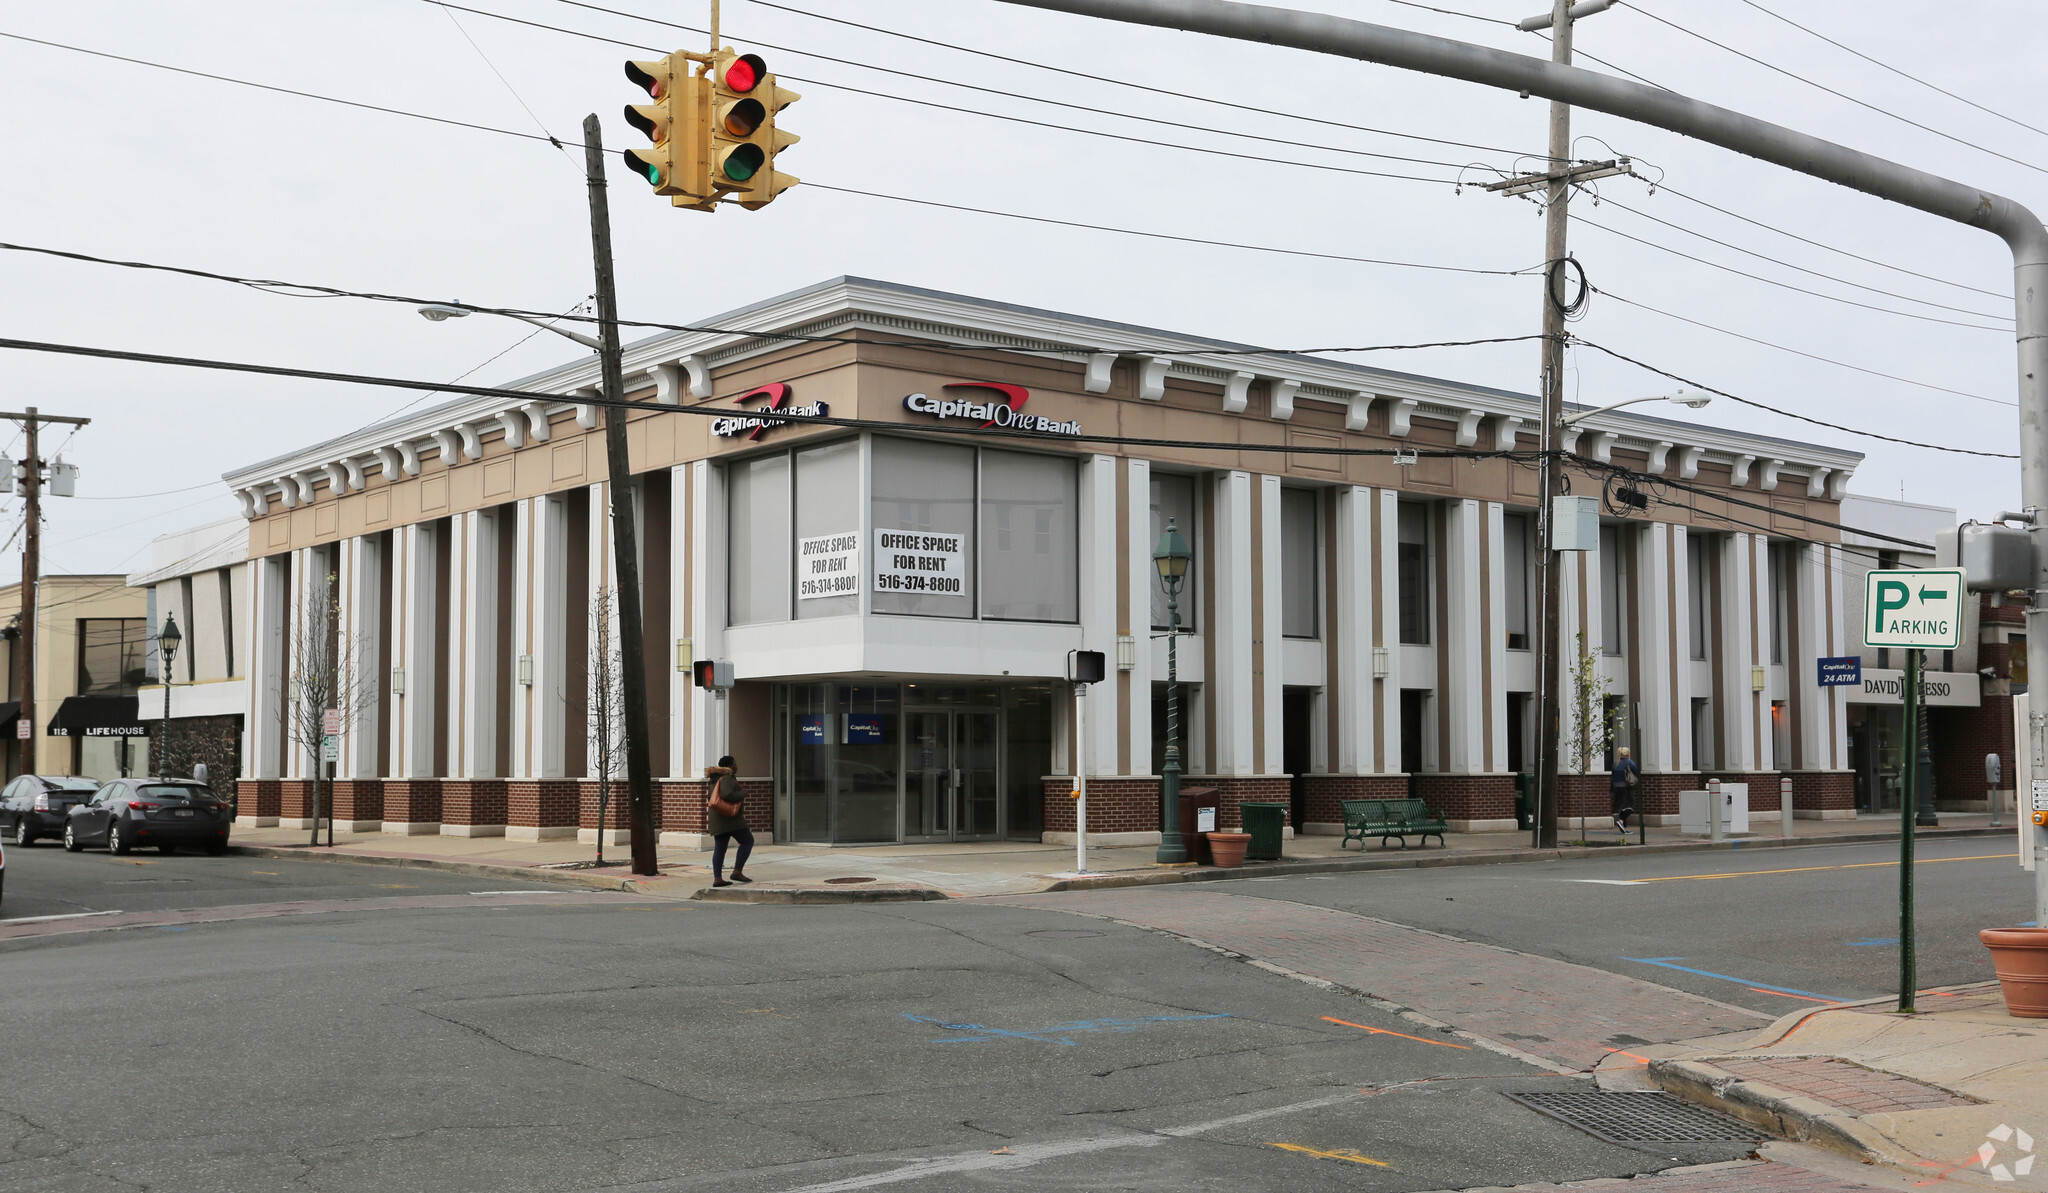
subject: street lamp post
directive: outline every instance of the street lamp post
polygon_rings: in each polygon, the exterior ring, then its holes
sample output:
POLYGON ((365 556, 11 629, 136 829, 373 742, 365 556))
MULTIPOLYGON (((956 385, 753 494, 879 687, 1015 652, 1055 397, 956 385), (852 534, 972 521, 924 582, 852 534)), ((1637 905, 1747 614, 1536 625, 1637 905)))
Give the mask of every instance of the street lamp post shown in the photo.
POLYGON ((1168 611, 1167 741, 1161 776, 1162 820, 1161 841, 1154 860, 1160 864, 1179 864, 1188 861, 1188 853, 1180 832, 1179 790, 1181 774, 1179 739, 1179 710, 1177 672, 1178 593, 1185 580, 1191 558, 1191 552, 1174 519, 1169 518, 1167 527, 1152 555, 1167 597, 1168 611))
POLYGON ((164 694, 161 731, 154 761, 158 777, 168 777, 168 753, 172 664, 181 644, 182 636, 171 613, 167 613, 158 637, 159 652, 161 659, 164 694))

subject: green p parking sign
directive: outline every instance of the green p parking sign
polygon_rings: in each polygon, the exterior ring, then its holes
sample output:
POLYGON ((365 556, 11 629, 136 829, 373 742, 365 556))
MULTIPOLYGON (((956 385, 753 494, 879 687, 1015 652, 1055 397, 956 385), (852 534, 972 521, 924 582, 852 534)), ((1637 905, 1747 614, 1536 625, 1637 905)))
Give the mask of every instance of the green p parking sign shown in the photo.
POLYGON ((1864 606, 1864 645, 1871 647, 1897 647, 1931 649, 1956 649, 1961 643, 1965 573, 1960 569, 1915 569, 1911 570, 1878 570, 1867 573, 1864 606))

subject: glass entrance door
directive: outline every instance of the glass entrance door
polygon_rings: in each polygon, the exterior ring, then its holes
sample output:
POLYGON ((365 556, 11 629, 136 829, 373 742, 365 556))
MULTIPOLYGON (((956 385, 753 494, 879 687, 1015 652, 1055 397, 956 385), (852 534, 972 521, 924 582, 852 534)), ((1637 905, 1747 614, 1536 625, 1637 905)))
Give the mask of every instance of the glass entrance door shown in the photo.
POLYGON ((903 817, 904 840, 959 840, 995 838, 1000 832, 999 712, 991 711, 913 711, 906 714, 903 817))

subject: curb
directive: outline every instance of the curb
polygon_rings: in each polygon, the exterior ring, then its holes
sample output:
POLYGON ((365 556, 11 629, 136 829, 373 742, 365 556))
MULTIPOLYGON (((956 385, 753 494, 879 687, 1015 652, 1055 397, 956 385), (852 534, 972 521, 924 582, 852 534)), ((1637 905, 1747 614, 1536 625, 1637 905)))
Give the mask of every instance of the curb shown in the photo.
MULTIPOLYGON (((1590 858, 1888 842, 1897 840, 1897 834, 1863 834, 1859 833, 1763 838, 1728 841, 1677 842, 1635 846, 1581 847, 1534 850, 1527 849, 1395 854, 1386 858, 1373 855, 1345 858, 1248 864, 1233 868, 1199 867, 1062 879, 1036 893, 1050 893, 1262 877, 1505 864, 1590 858)), ((1975 828, 1937 829, 1915 834, 1915 840, 1999 836, 2013 834, 2014 828, 1975 828)))
POLYGON ((1910 1165, 1910 1161, 1891 1151, 1883 1135, 1862 1122, 1858 1116, 1811 1098, 1759 1082, 1747 1081, 1707 1062, 1673 1059, 1652 1061, 1648 1066, 1649 1078, 1665 1091, 1751 1123, 1781 1138, 1810 1143, 1868 1164, 1910 1165))
POLYGON ((938 890, 916 887, 844 888, 796 887, 768 888, 736 887, 704 887, 690 898, 703 901, 760 904, 841 904, 932 901, 948 899, 947 895, 938 890))
POLYGON ((342 852, 321 847, 291 847, 230 844, 229 853, 243 856, 433 869, 451 873, 502 880, 511 879, 573 888, 648 894, 663 893, 634 878, 574 871, 558 871, 522 866, 432 858, 400 857, 342 852))

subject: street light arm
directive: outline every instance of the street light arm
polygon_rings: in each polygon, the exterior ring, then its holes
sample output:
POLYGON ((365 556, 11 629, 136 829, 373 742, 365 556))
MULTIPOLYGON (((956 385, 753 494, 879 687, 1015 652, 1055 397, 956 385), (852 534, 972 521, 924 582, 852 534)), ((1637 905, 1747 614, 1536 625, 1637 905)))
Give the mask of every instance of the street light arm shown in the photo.
POLYGON ((491 311, 486 313, 497 314, 516 319, 555 333, 594 351, 603 351, 603 345, 598 339, 557 326, 538 318, 506 311, 491 311))
MULTIPOLYGON (((1637 404, 1652 402, 1681 402, 1681 404, 1695 404, 1682 398, 1678 395, 1652 395, 1627 399, 1596 408, 1576 412, 1563 416, 1560 420, 1560 426, 1568 427, 1590 417, 1637 404)), ((1702 400, 1699 405, 1705 404, 1702 400)))

